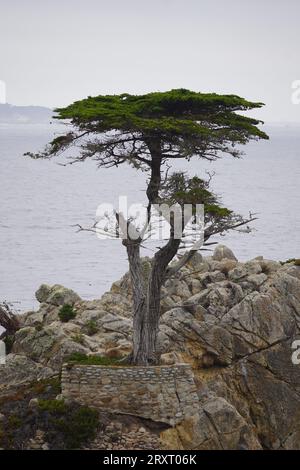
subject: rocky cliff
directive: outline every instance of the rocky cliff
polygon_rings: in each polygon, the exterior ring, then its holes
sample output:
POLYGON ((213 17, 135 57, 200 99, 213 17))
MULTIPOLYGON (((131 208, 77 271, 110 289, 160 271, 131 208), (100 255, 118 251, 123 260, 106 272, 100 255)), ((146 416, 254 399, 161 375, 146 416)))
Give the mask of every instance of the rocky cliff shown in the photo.
MULTIPOLYGON (((300 449, 300 366, 292 363, 292 344, 300 335, 300 269, 299 260, 281 263, 259 257, 244 263, 239 262, 228 248, 219 245, 212 256, 203 258, 199 254, 167 284, 163 293, 159 340, 162 365, 184 362, 192 364, 199 397, 199 411, 173 427, 160 429, 160 444, 162 448, 178 449, 300 449)), ((84 301, 74 292, 61 286, 41 286, 36 294, 41 306, 36 312, 27 312, 21 316, 21 327, 16 336, 5 366, 1 366, 0 395, 6 396, 19 387, 58 374, 63 363, 72 353, 77 352, 90 356, 121 358, 130 352, 132 330, 131 307, 131 288, 128 273, 98 300, 84 301), (72 318, 67 321, 61 314, 61 307, 67 304, 71 306, 72 318)), ((144 259, 145 273, 152 260, 144 259)))

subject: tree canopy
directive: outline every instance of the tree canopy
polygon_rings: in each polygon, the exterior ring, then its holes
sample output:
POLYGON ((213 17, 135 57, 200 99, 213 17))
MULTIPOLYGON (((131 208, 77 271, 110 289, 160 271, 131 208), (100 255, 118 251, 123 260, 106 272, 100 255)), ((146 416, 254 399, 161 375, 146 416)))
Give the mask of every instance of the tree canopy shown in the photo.
POLYGON ((81 154, 72 161, 82 161, 90 157, 96 160, 100 166, 117 166, 122 163, 127 162, 137 166, 151 166, 151 158, 155 152, 160 154, 162 161, 175 158, 190 158, 195 155, 210 160, 216 159, 221 151, 239 157, 240 151, 235 145, 247 143, 251 139, 268 139, 267 135, 257 127, 261 121, 236 113, 262 107, 264 103, 248 101, 236 95, 221 95, 213 93, 200 93, 182 89, 177 89, 165 92, 155 92, 142 95, 123 94, 119 95, 102 95, 77 101, 64 108, 57 108, 55 118, 59 120, 69 120, 73 127, 71 132, 54 139, 43 153, 37 155, 29 154, 33 157, 50 157, 60 153, 75 143, 81 146, 81 154))

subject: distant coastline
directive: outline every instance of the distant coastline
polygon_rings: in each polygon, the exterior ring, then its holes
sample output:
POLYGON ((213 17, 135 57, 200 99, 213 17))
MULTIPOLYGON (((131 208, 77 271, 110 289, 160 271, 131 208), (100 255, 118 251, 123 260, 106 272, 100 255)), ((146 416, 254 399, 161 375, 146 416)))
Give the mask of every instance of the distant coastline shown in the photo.
POLYGON ((49 108, 41 106, 17 106, 9 104, 0 104, 0 124, 29 124, 36 123, 41 124, 50 123, 53 115, 53 110, 49 108))

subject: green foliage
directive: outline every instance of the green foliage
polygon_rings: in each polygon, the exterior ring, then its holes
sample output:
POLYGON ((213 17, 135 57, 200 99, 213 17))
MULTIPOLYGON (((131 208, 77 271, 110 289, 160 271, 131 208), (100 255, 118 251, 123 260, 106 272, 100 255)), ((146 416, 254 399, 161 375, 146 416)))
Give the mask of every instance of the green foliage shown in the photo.
POLYGON ((27 153, 31 158, 48 158, 64 152, 68 147, 80 142, 82 136, 85 140, 84 145, 79 145, 81 156, 74 161, 84 161, 88 158, 96 159, 100 166, 112 166, 115 162, 122 163, 127 162, 137 169, 146 169, 145 165, 149 165, 149 151, 153 159, 155 151, 163 155, 164 161, 174 158, 191 158, 195 155, 212 161, 222 152, 238 157, 241 151, 236 148, 236 144, 246 144, 250 139, 268 139, 267 135, 257 126, 263 122, 240 114, 236 111, 245 111, 262 107, 264 103, 248 101, 236 95, 220 95, 213 93, 201 93, 183 89, 176 89, 164 92, 157 92, 140 95, 123 94, 119 95, 102 95, 81 100, 66 107, 56 109, 56 119, 70 120, 74 130, 65 135, 57 137, 46 147, 45 151, 39 154, 27 153))
POLYGON ((52 399, 48 400, 42 399, 38 401, 38 407, 40 411, 44 411, 57 414, 65 414, 67 411, 67 406, 63 400, 58 400, 52 399))
POLYGON ((208 182, 196 176, 189 178, 185 172, 173 172, 167 179, 160 193, 160 202, 171 204, 178 204, 182 206, 185 204, 211 204, 216 202, 217 198, 213 193, 208 190, 209 186, 208 182))
POLYGON ((64 439, 65 445, 67 449, 75 449, 80 448, 83 443, 94 438, 96 434, 96 432, 98 425, 98 415, 97 411, 92 409, 88 407, 80 407, 79 409, 65 417, 64 418, 60 418, 55 421, 55 424, 59 431, 64 434, 64 439))
MULTIPOLYGON (((162 133, 176 135, 197 135, 207 139, 213 133, 225 134, 230 128, 236 132, 235 138, 239 139, 238 134, 242 132, 246 135, 251 134, 258 137, 266 138, 265 134, 255 127, 260 121, 235 114, 236 110, 246 111, 250 109, 263 107, 263 103, 253 103, 235 95, 220 95, 213 93, 199 93, 183 89, 175 89, 170 91, 149 93, 145 95, 132 95, 128 94, 114 95, 107 95, 92 97, 76 102, 65 108, 56 109, 58 119, 71 119, 74 124, 84 124, 90 122, 97 122, 98 132, 106 132, 118 129, 124 131, 135 131, 147 133, 162 133), (209 122, 215 125, 214 129, 210 128, 207 124, 209 122)), ((53 143, 57 146, 57 138, 53 143)))
POLYGON ((5 448, 12 445, 14 438, 14 434, 20 432, 22 425, 22 421, 20 417, 16 414, 11 414, 4 423, 0 423, 0 444, 1 448, 5 448))
POLYGON ((78 343, 79 344, 83 344, 84 342, 84 338, 83 334, 79 333, 74 335, 73 334, 72 339, 73 341, 78 343))
POLYGON ((54 394, 57 395, 61 393, 61 380, 59 376, 57 377, 52 377, 44 379, 41 380, 36 382, 31 385, 31 388, 35 395, 39 395, 49 391, 54 394))
POLYGON ((206 216, 206 218, 223 219, 230 217, 232 215, 232 211, 218 204, 218 198, 214 193, 209 190, 209 181, 203 180, 196 176, 189 178, 185 172, 175 172, 170 175, 165 183, 161 192, 160 201, 172 204, 178 204, 182 206, 185 204, 190 204, 195 206, 197 204, 203 204, 206 216))
POLYGON ((11 415, 10 417, 9 415, 7 426, 9 430, 11 430, 19 428, 22 424, 22 422, 20 418, 16 415, 11 415))
POLYGON ((7 335, 4 337, 4 341, 6 348, 6 354, 9 354, 12 350, 14 342, 14 338, 15 339, 13 335, 7 335))
POLYGON ((224 207, 219 206, 215 204, 209 204, 204 206, 205 212, 206 214, 219 218, 224 218, 229 217, 232 213, 232 211, 224 207))
POLYGON ((47 430, 51 434, 61 433, 65 448, 70 449, 80 448, 83 443, 95 437, 96 431, 99 424, 98 416, 98 412, 95 410, 85 406, 81 406, 75 409, 71 406, 66 404, 63 400, 39 400, 38 408, 40 412, 47 415, 47 420, 51 426, 51 430, 47 430))
POLYGON ((76 316, 76 312, 72 306, 68 304, 66 304, 61 307, 61 308, 58 315, 61 321, 63 322, 67 322, 70 320, 75 318, 76 316))
POLYGON ((292 258, 285 261, 282 261, 280 262, 282 265, 290 263, 292 263, 297 266, 300 266, 300 259, 294 258, 292 258))
POLYGON ((97 428, 101 426, 98 419, 98 415, 97 411, 73 402, 71 403, 54 399, 60 391, 60 379, 56 376, 35 382, 16 391, 12 392, 12 395, 7 395, 0 400, 0 411, 3 415, 0 425, 0 448, 19 450, 26 448, 30 439, 35 437, 37 428, 41 430, 45 433, 45 439, 49 445, 50 449, 80 448, 89 440, 94 438, 97 428), (28 406, 29 402, 32 398, 38 398, 38 405, 34 410, 28 406))
POLYGON ((92 336, 98 332, 98 328, 97 324, 95 320, 90 320, 86 323, 85 327, 86 331, 89 336, 92 336))
POLYGON ((112 365, 116 365, 120 364, 120 359, 104 357, 96 356, 88 356, 82 353, 76 352, 72 354, 67 358, 67 362, 70 363, 89 365, 102 365, 107 366, 112 365))
POLYGON ((58 151, 62 146, 66 146, 72 139, 72 133, 68 133, 68 134, 61 136, 57 137, 51 141, 53 142, 51 143, 54 151, 58 151))

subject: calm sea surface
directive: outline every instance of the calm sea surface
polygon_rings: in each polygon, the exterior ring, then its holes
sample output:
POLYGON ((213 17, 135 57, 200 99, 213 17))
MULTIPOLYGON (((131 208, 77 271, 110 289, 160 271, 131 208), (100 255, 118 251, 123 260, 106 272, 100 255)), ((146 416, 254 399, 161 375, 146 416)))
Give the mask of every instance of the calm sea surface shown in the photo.
MULTIPOLYGON (((109 288, 112 282, 118 279, 127 269, 126 255, 120 241, 99 240, 93 233, 77 233, 73 225, 78 223, 88 226, 93 220, 97 206, 103 202, 116 202, 119 195, 128 195, 130 202, 143 201, 143 191, 145 187, 145 176, 139 174, 128 166, 108 170, 98 169, 93 162, 63 167, 52 161, 34 161, 21 155, 26 151, 38 150, 53 137, 54 128, 50 126, 26 125, 9 126, 1 125, 0 130, 0 296, 0 300, 15 302, 15 307, 20 310, 36 308, 34 293, 41 283, 59 283, 72 288, 84 298, 96 298, 109 288)), ((255 230, 250 234, 235 233, 222 238, 221 242, 231 247, 239 259, 244 260, 260 255, 270 259, 283 260, 300 256, 300 193, 299 189, 300 175, 300 127, 277 126, 272 128, 265 127, 271 138, 268 142, 252 143, 245 148, 246 154, 243 159, 238 160, 227 157, 212 164, 195 159, 192 163, 181 162, 178 168, 189 169, 192 174, 204 175, 205 169, 216 172, 212 185, 227 206, 246 215, 250 211, 258 213, 259 220, 254 223, 255 230)), ((144 253, 150 255, 150 250, 144 253)))

